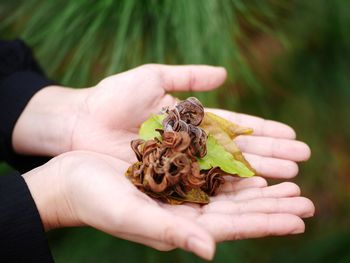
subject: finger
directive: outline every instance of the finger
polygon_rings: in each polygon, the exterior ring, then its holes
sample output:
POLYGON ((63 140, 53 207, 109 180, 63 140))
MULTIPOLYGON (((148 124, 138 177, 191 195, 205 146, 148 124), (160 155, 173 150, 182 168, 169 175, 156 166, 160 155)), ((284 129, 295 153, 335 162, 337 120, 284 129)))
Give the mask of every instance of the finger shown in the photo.
POLYGON ((269 236, 276 236, 292 234, 298 234, 304 232, 305 228, 304 222, 298 216, 287 214, 273 214, 254 213, 250 214, 233 215, 211 214, 206 214, 196 220, 212 234, 217 242, 228 240, 235 240, 251 238, 255 238, 269 236))
POLYGON ((255 135, 271 137, 290 139, 295 139, 296 137, 295 131, 289 126, 285 124, 278 122, 270 120, 266 120, 262 118, 248 115, 244 114, 231 112, 226 110, 214 109, 207 109, 207 110, 216 114, 232 122, 239 124, 239 125, 252 128, 254 130, 253 134, 255 135))
POLYGON ((311 153, 310 149, 308 145, 302 142, 294 140, 274 138, 270 137, 252 136, 238 136, 235 140, 235 142, 241 151, 257 155, 276 158, 280 159, 284 159, 294 161, 305 161, 309 158, 311 153))
POLYGON ((225 69, 221 67, 208 66, 204 65, 197 65, 177 66, 159 65, 155 64, 150 66, 159 73, 163 82, 163 87, 166 91, 170 92, 181 91, 201 91, 210 90, 218 87, 225 81, 227 73, 225 69))
POLYGON ((175 246, 169 245, 165 243, 151 238, 147 239, 146 239, 141 235, 133 234, 135 235, 129 234, 123 234, 125 233, 117 235, 119 238, 131 241, 138 243, 140 243, 158 250, 163 251, 168 251, 172 250, 176 248, 175 246))
POLYGON ((259 175, 270 178, 280 178, 289 179, 295 177, 298 173, 298 166, 295 162, 288 160, 279 159, 267 157, 263 157, 258 155, 253 154, 243 153, 244 156, 247 160, 257 172, 259 175))
POLYGON ((252 176, 254 177, 246 178, 239 178, 225 177, 225 181, 223 185, 220 186, 219 191, 220 193, 223 192, 227 193, 234 192, 248 188, 254 188, 265 187, 267 186, 267 182, 264 178, 257 176, 252 176))
POLYGON ((236 214, 257 213, 283 213, 296 215, 303 218, 309 217, 313 216, 315 209, 313 203, 308 199, 304 197, 290 197, 288 198, 262 198, 240 201, 224 201, 212 202, 202 208, 203 212, 208 213, 236 214))
POLYGON ((171 246, 178 247, 192 252, 203 258, 208 259, 212 259, 215 249, 215 244, 212 238, 207 231, 205 231, 202 227, 187 219, 174 215, 159 207, 149 203, 144 202, 140 205, 134 206, 135 203, 139 202, 139 200, 131 204, 133 215, 123 222, 119 229, 126 229, 131 230, 127 233, 134 235, 142 233, 145 240, 154 239, 161 243, 171 246))
POLYGON ((300 196, 300 188, 296 184, 289 182, 286 182, 278 184, 262 188, 255 188, 245 189, 237 192, 227 193, 221 193, 218 195, 210 198, 211 201, 220 201, 224 200, 233 201, 239 201, 255 199, 260 198, 274 198, 295 197, 300 196))
MULTIPOLYGON (((256 199, 267 198, 278 198, 297 197, 301 195, 300 189, 297 185, 291 182, 284 182, 282 183, 265 187, 249 188, 236 191, 225 192, 221 192, 216 196, 210 197, 210 202, 209 204, 222 201, 236 202, 245 201, 256 199)), ((193 204, 186 204, 177 206, 161 203, 160 205, 164 208, 173 213, 177 215, 184 215, 188 218, 196 218, 202 213, 201 209, 207 205, 201 207, 193 204)))

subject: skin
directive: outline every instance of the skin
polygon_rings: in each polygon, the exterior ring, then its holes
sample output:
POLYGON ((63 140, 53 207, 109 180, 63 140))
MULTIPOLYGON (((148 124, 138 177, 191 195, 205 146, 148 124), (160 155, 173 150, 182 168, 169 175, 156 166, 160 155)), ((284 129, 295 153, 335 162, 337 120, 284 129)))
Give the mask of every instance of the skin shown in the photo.
POLYGON ((311 217, 314 212, 314 206, 310 200, 300 196, 300 191, 297 185, 290 183, 283 183, 272 186, 267 186, 266 180, 260 177, 228 179, 217 196, 211 198, 211 202, 203 206, 192 204, 186 204, 173 206, 156 201, 141 192, 129 182, 123 174, 129 165, 128 163, 110 156, 91 152, 75 151, 66 153, 54 158, 46 164, 23 175, 35 201, 44 225, 45 230, 70 226, 90 226, 117 237, 140 243, 161 250, 168 250, 179 248, 190 251, 203 258, 209 260, 213 258, 215 250, 215 244, 220 241, 303 233, 305 228, 302 218, 311 217))
MULTIPOLYGON (((135 157, 130 147, 130 141, 138 137, 137 133, 141 123, 147 119, 151 114, 159 112, 162 107, 176 104, 176 99, 167 93, 177 91, 203 91, 215 89, 223 83, 226 77, 226 70, 220 67, 200 66, 183 66, 145 65, 126 72, 109 77, 103 80, 94 87, 78 90, 54 86, 48 87, 38 92, 31 100, 18 120, 13 133, 13 146, 17 153, 47 155, 54 156, 72 150, 87 150, 110 155, 129 162, 134 161, 135 157)), ((310 156, 310 149, 305 143, 295 140, 296 134, 292 128, 281 123, 247 115, 216 109, 210 109, 215 113, 240 125, 254 128, 254 135, 237 138, 236 142, 254 168, 264 177, 281 178, 292 178, 299 172, 296 162, 307 160, 310 156)))
MULTIPOLYGON (((130 147, 130 141, 136 138, 140 124, 153 113, 157 113, 164 106, 174 105, 177 101, 168 92, 183 91, 202 91, 214 89, 221 85, 226 77, 226 70, 220 67, 200 66, 181 66, 145 65, 123 73, 106 78, 94 87, 77 90, 56 86, 47 87, 34 95, 16 123, 13 134, 13 146, 16 152, 24 154, 57 156, 45 165, 23 175, 27 183, 39 210, 45 229, 69 226, 88 225, 116 236, 137 242, 162 250, 167 250, 179 247, 192 252, 206 259, 211 259, 214 254, 216 242, 273 235, 297 234, 304 231, 304 222, 300 219, 314 214, 314 207, 311 201, 300 196, 300 190, 295 184, 285 183, 268 187, 265 179, 258 177, 246 179, 228 179, 218 196, 212 198, 212 203, 202 207, 192 204, 174 206, 158 203, 136 189, 124 176, 125 171, 135 157, 130 147)), ((310 149, 306 144, 295 140, 295 133, 292 128, 284 124, 255 117, 216 109, 207 109, 241 125, 254 128, 254 135, 235 139, 238 145, 254 168, 264 177, 279 178, 292 178, 298 173, 297 162, 307 160, 310 155, 310 149)))

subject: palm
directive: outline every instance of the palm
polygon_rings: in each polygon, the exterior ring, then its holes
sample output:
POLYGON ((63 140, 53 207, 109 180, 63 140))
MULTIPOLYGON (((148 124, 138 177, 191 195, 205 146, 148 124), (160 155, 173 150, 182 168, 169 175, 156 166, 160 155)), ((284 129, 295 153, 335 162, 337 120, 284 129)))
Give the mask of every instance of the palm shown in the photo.
POLYGON ((289 183, 283 183, 268 187, 265 180, 259 177, 247 179, 238 179, 234 181, 230 181, 225 184, 218 195, 211 198, 210 203, 203 206, 192 204, 187 204, 178 206, 174 206, 160 203, 161 206, 173 214, 187 218, 197 223, 209 231, 213 236, 217 242, 241 239, 262 237, 272 235, 283 235, 303 232, 304 228, 304 224, 300 218, 309 217, 313 215, 314 209, 312 202, 304 197, 300 197, 300 190, 295 184, 289 183))
POLYGON ((130 145, 130 141, 137 137, 138 130, 142 122, 146 120, 152 113, 156 113, 160 111, 162 107, 169 105, 174 104, 175 99, 166 93, 162 86, 162 80, 159 74, 151 69, 146 67, 142 67, 129 72, 109 77, 105 79, 92 89, 86 101, 85 107, 89 112, 89 116, 80 118, 76 126, 75 137, 72 144, 74 149, 81 149, 92 150, 104 153, 129 161, 134 160, 130 145))
MULTIPOLYGON (((137 68, 133 70, 106 78, 90 91, 85 104, 76 125, 72 142, 72 149, 89 150, 107 154, 129 162, 135 159, 130 147, 130 140, 137 138, 137 133, 141 123, 153 113, 159 112, 162 107, 174 104, 176 100, 166 92, 190 90, 205 90, 212 89, 220 85, 225 80, 225 72, 221 69, 203 66, 173 67, 169 66, 151 65, 137 68)), ((251 164, 262 175, 266 177, 285 178, 291 178, 297 174, 298 168, 295 162, 309 159, 310 149, 303 143, 294 140, 296 134, 289 126, 273 121, 265 121, 261 118, 219 110, 212 110, 218 114, 237 123, 254 129, 254 136, 245 136, 241 138, 237 138, 237 142, 251 164)))
MULTIPOLYGON (((69 155, 74 158, 75 162, 68 162, 76 168, 68 179, 73 195, 70 206, 76 215, 84 223, 111 234, 119 237, 148 245, 162 250, 166 250, 178 247, 188 249, 188 236, 199 236, 210 243, 211 238, 216 242, 226 240, 298 233, 304 231, 304 222, 299 218, 311 216, 314 210, 312 203, 306 198, 299 197, 300 193, 299 189, 295 184, 287 183, 267 187, 265 180, 259 177, 244 179, 229 179, 223 186, 219 195, 213 198, 209 204, 204 206, 188 204, 173 206, 158 202, 150 198, 138 190, 122 175, 128 166, 125 162, 108 156, 95 153, 70 153, 69 155)), ((67 167, 67 170, 72 171, 72 167, 67 167)))

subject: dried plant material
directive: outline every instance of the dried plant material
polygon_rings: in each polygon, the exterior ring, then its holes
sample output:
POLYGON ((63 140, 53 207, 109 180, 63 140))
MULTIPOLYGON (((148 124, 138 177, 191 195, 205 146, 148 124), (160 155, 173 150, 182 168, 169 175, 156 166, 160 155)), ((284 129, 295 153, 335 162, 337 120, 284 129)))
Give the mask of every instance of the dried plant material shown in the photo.
POLYGON ((196 188, 192 189, 183 197, 178 196, 174 195, 166 195, 156 194, 152 192, 147 192, 145 193, 152 197, 160 200, 167 203, 174 205, 182 204, 183 202, 187 202, 201 204, 205 204, 209 203, 209 196, 205 192, 200 189, 196 188))
POLYGON ((166 109, 165 111, 168 115, 163 121, 163 126, 166 131, 174 131, 178 132, 182 131, 188 133, 191 139, 191 150, 193 155, 201 158, 206 155, 206 143, 207 135, 204 130, 197 126, 201 123, 204 116, 204 109, 199 100, 193 97, 191 97, 186 100, 179 102, 172 110, 166 109))
POLYGON ((216 194, 221 184, 224 184, 224 175, 248 177, 254 174, 245 164, 235 159, 233 154, 221 145, 227 138, 231 141, 234 136, 247 132, 247 131, 217 116, 204 114, 204 108, 196 98, 192 97, 180 102, 173 108, 165 108, 163 115, 153 115, 141 125, 139 134, 141 139, 131 141, 131 146, 138 160, 127 169, 126 175, 136 187, 150 196, 171 204, 178 204, 185 202, 204 204, 209 202, 209 196, 216 194), (221 144, 217 142, 216 136, 220 139, 221 144), (213 125, 217 126, 214 130, 213 125))
POLYGON ((187 198, 188 192, 195 188, 199 188, 205 183, 204 179, 204 174, 200 174, 200 169, 195 157, 191 151, 191 140, 189 135, 185 132, 173 132, 175 131, 166 132, 160 131, 162 140, 156 139, 146 141, 140 140, 134 140, 131 145, 139 161, 132 165, 127 172, 127 175, 136 186, 144 188, 144 190, 156 193, 165 193, 180 198, 187 198))
POLYGON ((173 111, 177 113, 179 116, 180 120, 184 121, 185 123, 190 124, 196 126, 200 125, 203 119, 204 115, 204 109, 202 105, 199 100, 194 97, 190 97, 184 101, 180 101, 175 107, 173 111))
POLYGON ((243 127, 240 126, 221 117, 213 113, 209 112, 205 112, 205 114, 202 122, 200 126, 202 128, 208 132, 208 133, 215 134, 217 129, 219 128, 220 129, 228 135, 231 139, 235 139, 237 136, 241 135, 245 135, 252 134, 253 130, 251 128, 243 127))
POLYGON ((221 169, 217 167, 216 167, 209 170, 205 171, 205 182, 206 182, 201 188, 203 191, 207 193, 211 196, 215 195, 220 185, 224 183, 225 180, 223 176, 226 175, 230 175, 228 174, 223 174, 221 169))
POLYGON ((209 203, 209 197, 207 193, 198 188, 192 188, 183 198, 181 197, 172 197, 172 199, 176 201, 181 202, 180 204, 184 202, 188 202, 201 204, 205 204, 209 203))

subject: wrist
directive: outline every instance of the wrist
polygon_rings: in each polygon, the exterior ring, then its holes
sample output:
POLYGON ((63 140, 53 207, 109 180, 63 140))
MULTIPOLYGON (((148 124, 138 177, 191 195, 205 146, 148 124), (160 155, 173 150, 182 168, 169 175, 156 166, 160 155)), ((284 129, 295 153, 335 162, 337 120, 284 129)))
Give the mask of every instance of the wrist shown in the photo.
POLYGON ((30 171, 22 175, 26 183, 34 201, 40 216, 45 231, 58 228, 74 226, 80 226, 81 224, 70 205, 70 198, 65 177, 69 175, 61 162, 61 157, 56 157, 44 165, 30 171))
POLYGON ((79 90, 57 86, 48 86, 35 94, 31 99, 17 121, 12 134, 12 144, 15 152, 22 154, 33 155, 39 155, 54 156, 67 151, 71 150, 71 136, 82 105, 85 99, 86 89, 79 90))

